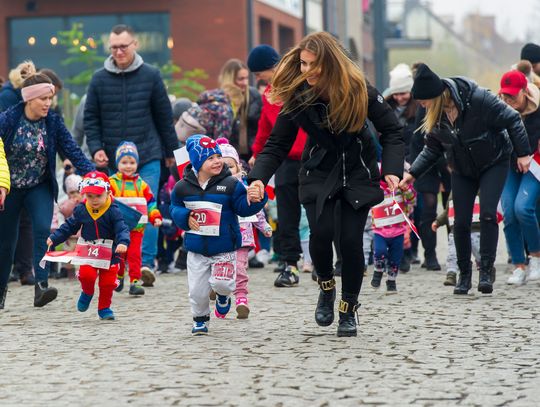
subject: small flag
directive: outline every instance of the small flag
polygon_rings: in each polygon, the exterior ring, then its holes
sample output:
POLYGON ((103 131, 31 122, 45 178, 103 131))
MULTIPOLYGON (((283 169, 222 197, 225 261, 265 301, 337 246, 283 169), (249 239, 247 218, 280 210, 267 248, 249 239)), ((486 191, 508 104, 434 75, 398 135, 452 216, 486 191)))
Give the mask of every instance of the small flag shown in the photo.
POLYGON ((269 199, 271 200, 275 200, 275 175, 273 175, 269 181, 265 189, 269 199))
POLYGON ((405 220, 408 225, 419 240, 421 240, 416 227, 410 220, 406 213, 403 210, 396 200, 395 197, 395 192, 396 191, 392 190, 393 203, 392 210, 394 211, 398 211, 402 213, 405 220))
POLYGON ((183 173, 186 166, 190 163, 189 156, 188 151, 187 153, 187 149, 185 146, 181 148, 174 151, 174 155, 177 165, 177 167, 180 179, 184 178, 183 177, 183 173))
POLYGON ((531 160, 529 169, 536 179, 540 181, 540 154, 537 150, 532 157, 532 160, 531 160))

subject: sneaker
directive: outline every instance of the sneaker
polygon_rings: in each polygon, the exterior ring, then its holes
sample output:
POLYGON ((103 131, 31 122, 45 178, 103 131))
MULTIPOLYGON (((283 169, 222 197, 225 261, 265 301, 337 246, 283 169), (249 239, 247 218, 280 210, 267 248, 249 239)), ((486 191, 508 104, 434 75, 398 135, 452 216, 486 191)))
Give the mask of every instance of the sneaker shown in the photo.
POLYGON ((81 292, 77 305, 77 308, 79 312, 83 312, 87 311, 90 305, 91 301, 93 297, 94 296, 86 294, 83 292, 81 292))
POLYGON ((527 279, 529 281, 540 280, 540 257, 531 257, 529 263, 529 273, 527 279))
POLYGON ((35 291, 34 304, 35 307, 42 307, 57 298, 58 293, 57 289, 53 287, 49 287, 47 282, 37 282, 34 287, 35 287, 35 291))
POLYGON ((182 271, 181 269, 177 267, 175 262, 171 262, 168 266, 167 269, 167 273, 174 274, 180 273, 182 271))
POLYGON ((139 280, 135 280, 130 284, 129 295, 133 295, 137 296, 146 294, 144 289, 141 285, 139 280))
POLYGON ((522 285, 526 283, 527 275, 526 271, 524 269, 517 267, 513 272, 512 276, 508 277, 507 284, 514 285, 522 285))
POLYGON ((115 320, 115 316, 113 311, 109 308, 103 308, 105 309, 98 310, 99 319, 102 320, 115 320))
POLYGON ((274 287, 291 287, 299 284, 299 272, 296 266, 287 266, 279 275, 276 279, 274 283, 274 287))
POLYGON ((446 274, 446 278, 444 282, 443 283, 444 286, 455 286, 456 284, 456 276, 457 276, 456 272, 453 272, 451 271, 446 274))
POLYGON ((251 268, 264 268, 265 266, 264 264, 255 257, 252 258, 248 260, 248 267, 251 268))
POLYGON ((224 319, 230 310, 231 304, 231 299, 229 296, 217 294, 215 305, 215 313, 216 317, 220 319, 224 319))
POLYGON ((196 336, 201 335, 207 335, 208 333, 209 321, 194 321, 193 324, 192 330, 192 334, 196 336))
POLYGON ((147 266, 143 266, 141 269, 142 276, 141 278, 143 282, 142 286, 145 287, 153 287, 156 279, 155 275, 151 268, 147 266))
POLYGON ((286 269, 287 265, 285 262, 281 262, 281 260, 278 264, 278 266, 272 270, 276 273, 284 273, 282 272, 286 269))
POLYGON ((402 259, 399 267, 399 271, 402 273, 406 273, 410 271, 411 267, 411 258, 410 254, 405 254, 402 259))
POLYGON ((169 266, 166 261, 162 260, 159 260, 158 263, 157 274, 163 274, 168 273, 169 266))
POLYGON ((376 269, 373 273, 372 279, 371 282, 371 286, 375 288, 379 288, 381 284, 381 281, 383 276, 383 272, 381 271, 376 271, 376 269))
POLYGON ((236 298, 236 302, 235 300, 236 305, 237 319, 247 319, 249 315, 250 311, 249 307, 248 306, 248 302, 247 298, 243 297, 239 297, 241 298, 236 298))
POLYGON ((256 253, 256 258, 265 265, 268 264, 271 258, 270 253, 265 249, 263 249, 256 253))
POLYGON ((121 292, 123 290, 124 286, 124 276, 117 275, 117 287, 115 289, 116 292, 121 292))
POLYGON ((387 280, 386 283, 387 290, 386 293, 389 294, 396 294, 397 292, 396 280, 387 280))

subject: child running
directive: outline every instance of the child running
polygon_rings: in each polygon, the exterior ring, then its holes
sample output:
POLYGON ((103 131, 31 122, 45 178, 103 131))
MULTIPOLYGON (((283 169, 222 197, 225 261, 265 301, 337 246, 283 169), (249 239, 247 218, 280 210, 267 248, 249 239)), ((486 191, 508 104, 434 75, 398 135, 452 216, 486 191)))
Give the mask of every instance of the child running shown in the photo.
MULTIPOLYGON (((139 157, 136 145, 131 142, 123 141, 116 150, 116 165, 118 172, 110 177, 112 194, 116 199, 137 210, 143 214, 138 224, 130 233, 130 243, 126 255, 129 272, 130 284, 129 295, 144 295, 145 291, 140 282, 142 275, 141 269, 142 259, 142 244, 145 228, 148 221, 156 227, 162 226, 162 217, 157 207, 157 203, 148 185, 137 173, 139 157)), ((119 284, 115 291, 119 292, 123 290, 126 259, 121 259, 118 276, 119 284)), ((155 278, 152 273, 144 277, 148 280, 147 285, 152 285, 155 278)))
MULTIPOLYGON (((266 220, 263 209, 256 214, 254 219, 240 217, 239 222, 242 239, 242 246, 237 250, 236 269, 236 287, 234 292, 237 316, 238 319, 247 319, 250 311, 248 304, 248 276, 247 272, 248 266, 248 255, 251 249, 255 247, 255 240, 253 230, 253 226, 262 231, 265 237, 272 237, 272 229, 266 220)), ((238 153, 234 147, 230 144, 226 138, 220 138, 215 141, 219 144, 224 164, 230 171, 232 175, 242 181, 245 174, 242 170, 238 153)))
POLYGON ((79 278, 82 289, 78 302, 77 307, 80 312, 87 312, 94 293, 96 280, 99 275, 99 288, 98 315, 101 320, 115 320, 111 305, 113 291, 117 284, 117 275, 120 259, 118 255, 126 252, 129 244, 129 231, 123 220, 121 212, 113 202, 110 192, 110 185, 108 177, 103 173, 95 171, 85 175, 81 184, 81 190, 84 200, 76 206, 71 217, 52 234, 47 240, 48 247, 53 247, 62 243, 81 230, 81 237, 87 241, 98 241, 94 250, 99 251, 106 248, 99 247, 99 240, 103 239, 112 240, 112 258, 108 269, 97 268, 87 265, 81 265, 79 272, 79 278))
POLYGON ((395 198, 385 181, 381 181, 380 185, 384 192, 384 201, 372 209, 373 221, 374 265, 374 270, 371 283, 372 287, 376 288, 380 287, 383 274, 387 270, 387 278, 386 285, 388 294, 393 294, 397 293, 396 279, 399 270, 399 266, 404 252, 404 237, 407 231, 408 226, 404 219, 403 214, 394 208, 394 199, 400 206, 405 214, 411 214, 414 206, 416 194, 411 184, 405 191, 397 190, 395 193, 395 198))
POLYGON ((187 262, 188 285, 191 308, 194 321, 192 331, 194 335, 207 334, 210 317, 210 306, 209 293, 212 288, 216 293, 215 315, 220 318, 224 318, 231 308, 230 294, 235 290, 236 268, 236 252, 242 245, 242 238, 239 225, 238 216, 246 217, 254 215, 263 209, 267 196, 259 203, 249 202, 258 198, 254 195, 249 197, 245 187, 224 165, 220 149, 215 140, 203 135, 195 135, 188 138, 186 146, 191 163, 184 170, 184 177, 175 186, 171 199, 171 215, 176 225, 185 231, 185 248, 188 253, 187 262))

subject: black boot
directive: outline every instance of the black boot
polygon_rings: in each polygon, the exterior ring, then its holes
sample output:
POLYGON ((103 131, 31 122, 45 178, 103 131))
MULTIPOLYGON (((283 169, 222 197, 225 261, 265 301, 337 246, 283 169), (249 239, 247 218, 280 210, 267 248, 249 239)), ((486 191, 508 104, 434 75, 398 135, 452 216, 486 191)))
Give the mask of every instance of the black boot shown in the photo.
POLYGON ((410 249, 409 249, 407 250, 406 250, 402 259, 399 267, 399 271, 403 273, 406 273, 410 271, 411 265, 412 257, 410 249))
POLYGON ((470 261, 465 264, 458 264, 460 269, 459 278, 458 282, 454 290, 454 295, 467 295, 469 290, 471 289, 472 265, 470 261))
POLYGON ((491 261, 482 259, 480 263, 479 272, 479 278, 478 291, 484 294, 491 294, 493 291, 493 283, 492 278, 493 270, 492 272, 493 266, 493 262, 491 261))
POLYGON ((42 307, 55 299, 56 299, 58 293, 57 289, 52 287, 48 287, 48 282, 37 282, 35 285, 35 290, 34 307, 42 307))
POLYGON ((430 271, 440 271, 441 267, 438 261, 435 251, 431 251, 427 252, 426 250, 425 255, 425 260, 421 267, 426 269, 430 271))
POLYGON ((355 313, 357 317, 357 310, 360 305, 357 301, 357 295, 353 294, 343 293, 342 296, 343 297, 339 304, 339 323, 337 331, 337 337, 346 337, 357 336, 357 322, 355 318, 355 313))
POLYGON ((320 288, 319 296, 315 313, 315 317, 316 323, 320 326, 328 326, 332 324, 334 320, 334 304, 336 296, 336 289, 335 287, 336 283, 334 277, 330 280, 323 281, 319 280, 318 281, 320 288))
POLYGON ((2 289, 0 287, 0 309, 4 309, 6 296, 7 294, 7 286, 2 289))

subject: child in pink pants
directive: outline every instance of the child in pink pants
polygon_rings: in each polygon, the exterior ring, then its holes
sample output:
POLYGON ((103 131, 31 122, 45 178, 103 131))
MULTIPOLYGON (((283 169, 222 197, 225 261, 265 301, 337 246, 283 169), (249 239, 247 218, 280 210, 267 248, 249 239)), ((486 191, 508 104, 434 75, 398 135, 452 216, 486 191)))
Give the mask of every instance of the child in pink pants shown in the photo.
MULTIPOLYGON (((247 293, 248 277, 247 273, 248 263, 248 254, 255 245, 253 226, 262 231, 266 237, 271 237, 272 233, 272 228, 266 220, 264 213, 261 211, 252 217, 246 218, 239 218, 240 229, 242 236, 242 247, 237 250, 236 273, 236 286, 235 291, 237 319, 247 319, 250 311, 248 304, 247 293)), ((233 146, 229 144, 228 140, 220 137, 217 141, 221 150, 224 164, 228 166, 232 175, 242 179, 245 175, 242 170, 238 153, 233 146)))

